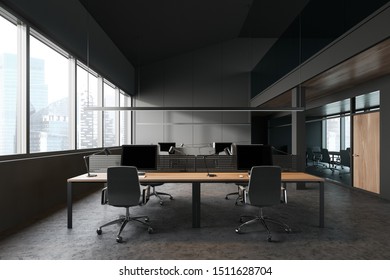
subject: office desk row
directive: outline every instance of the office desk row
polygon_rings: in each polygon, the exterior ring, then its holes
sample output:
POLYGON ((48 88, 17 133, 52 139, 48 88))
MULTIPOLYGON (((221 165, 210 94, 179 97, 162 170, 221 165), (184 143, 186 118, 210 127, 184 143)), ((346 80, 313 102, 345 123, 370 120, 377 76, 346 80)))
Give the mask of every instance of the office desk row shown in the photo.
MULTIPOLYGON (((239 183, 243 184, 248 183, 249 177, 247 173, 239 172, 226 172, 214 173, 215 177, 209 177, 208 173, 194 172, 151 172, 139 177, 140 183, 144 184, 153 183, 192 183, 192 228, 199 228, 201 224, 200 210, 201 208, 201 183, 239 183)), ((319 227, 324 228, 324 179, 316 176, 301 172, 282 172, 282 184, 293 183, 319 183, 319 227)), ((85 174, 67 179, 67 227, 72 229, 72 217, 73 213, 72 206, 73 202, 72 193, 74 183, 107 183, 107 173, 98 173, 96 177, 89 177, 85 174)))

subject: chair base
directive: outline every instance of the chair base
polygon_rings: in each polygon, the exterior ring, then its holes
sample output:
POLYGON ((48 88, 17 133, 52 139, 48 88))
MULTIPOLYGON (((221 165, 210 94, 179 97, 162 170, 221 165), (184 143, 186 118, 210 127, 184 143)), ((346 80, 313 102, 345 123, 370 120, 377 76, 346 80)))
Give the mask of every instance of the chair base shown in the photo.
POLYGON ((160 205, 164 205, 162 204, 164 203, 162 198, 160 197, 163 196, 169 196, 169 199, 172 200, 173 200, 173 199, 172 195, 171 195, 167 193, 162 192, 158 192, 155 190, 155 186, 151 185, 149 186, 153 189, 152 190, 150 193, 149 197, 154 196, 156 196, 160 201, 160 205))
POLYGON ((240 217, 240 221, 242 224, 235 229, 236 234, 237 233, 242 233, 242 227, 258 222, 262 224, 267 231, 268 232, 268 236, 267 238, 268 242, 272 242, 272 236, 267 224, 269 221, 269 223, 273 223, 278 225, 284 229, 286 233, 290 233, 292 231, 290 227, 286 224, 277 220, 267 217, 263 216, 262 211, 263 210, 260 210, 260 214, 257 216, 250 216, 244 215, 240 217), (245 218, 249 218, 250 220, 243 222, 245 218))
POLYGON ((225 196, 225 199, 228 200, 229 198, 229 196, 236 195, 237 197, 235 201, 235 205, 238 205, 239 202, 243 203, 242 198, 239 194, 239 192, 232 192, 234 193, 230 193, 225 196))
POLYGON ((241 205, 242 204, 244 203, 243 198, 243 194, 241 190, 240 192, 240 186, 245 187, 245 185, 243 185, 235 184, 237 185, 237 189, 238 191, 236 192, 228 193, 225 197, 226 200, 228 200, 230 195, 231 196, 236 195, 237 197, 235 201, 235 205, 238 205, 240 201, 241 205))
POLYGON ((116 241, 120 244, 123 240, 121 236, 120 236, 127 223, 131 221, 135 221, 147 226, 148 226, 148 233, 153 233, 154 229, 150 226, 149 221, 149 217, 147 216, 138 216, 134 217, 130 216, 129 208, 126 208, 126 214, 125 216, 121 216, 120 218, 113 221, 107 223, 99 227, 96 231, 98 235, 102 235, 102 228, 110 225, 117 224, 121 224, 120 230, 119 231, 116 237, 116 241), (140 220, 144 218, 144 221, 140 220))

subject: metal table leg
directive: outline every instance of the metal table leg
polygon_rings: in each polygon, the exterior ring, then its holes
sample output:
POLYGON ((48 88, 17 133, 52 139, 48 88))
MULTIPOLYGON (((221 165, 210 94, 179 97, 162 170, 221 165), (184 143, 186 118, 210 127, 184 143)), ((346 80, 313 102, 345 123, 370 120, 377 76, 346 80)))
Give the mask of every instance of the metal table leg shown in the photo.
POLYGON ((67 226, 69 229, 72 228, 72 184, 73 183, 69 182, 67 184, 67 226))
POLYGON ((195 228, 199 228, 200 226, 200 183, 198 182, 193 182, 192 187, 192 227, 195 228))

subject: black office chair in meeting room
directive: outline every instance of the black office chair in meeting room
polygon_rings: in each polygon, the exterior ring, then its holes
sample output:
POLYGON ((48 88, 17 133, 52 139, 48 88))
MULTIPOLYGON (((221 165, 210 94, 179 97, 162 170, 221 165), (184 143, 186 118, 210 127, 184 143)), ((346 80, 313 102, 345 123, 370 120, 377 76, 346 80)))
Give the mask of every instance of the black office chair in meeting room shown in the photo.
POLYGON ((333 171, 338 171, 338 168, 337 170, 336 165, 337 163, 333 161, 329 153, 328 149, 324 148, 322 148, 321 151, 322 156, 321 163, 323 163, 323 167, 324 169, 328 169, 332 171, 333 174, 335 172, 333 171))
POLYGON ((350 149, 347 148, 346 150, 340 150, 340 165, 342 170, 344 170, 345 171, 340 171, 339 173, 340 179, 343 175, 351 173, 350 172, 351 162, 351 158, 350 149), (346 169, 344 168, 348 168, 348 170, 345 170, 346 169))
POLYGON ((153 228, 149 225, 149 216, 131 216, 129 209, 130 207, 141 206, 147 203, 149 196, 150 189, 149 187, 142 189, 139 182, 138 171, 135 167, 129 166, 119 166, 115 167, 109 167, 107 170, 107 185, 102 192, 102 204, 107 204, 116 207, 121 207, 126 208, 126 215, 100 226, 97 230, 98 235, 102 235, 102 228, 114 224, 122 224, 116 238, 117 243, 122 243, 122 237, 120 236, 127 223, 131 221, 136 221, 148 227, 148 232, 152 234, 153 228))
POLYGON ((268 227, 267 223, 273 223, 282 227, 287 233, 291 232, 291 228, 286 224, 280 221, 267 217, 263 215, 263 208, 281 204, 280 196, 281 198, 281 168, 277 166, 254 166, 251 171, 248 187, 243 189, 243 199, 245 204, 257 207, 259 208, 259 214, 254 216, 241 215, 240 219, 241 225, 237 227, 235 231, 238 233, 242 233, 242 228, 253 223, 259 223, 264 226, 268 233, 268 242, 272 241, 271 233, 268 227), (243 221, 249 218, 249 220, 243 221))

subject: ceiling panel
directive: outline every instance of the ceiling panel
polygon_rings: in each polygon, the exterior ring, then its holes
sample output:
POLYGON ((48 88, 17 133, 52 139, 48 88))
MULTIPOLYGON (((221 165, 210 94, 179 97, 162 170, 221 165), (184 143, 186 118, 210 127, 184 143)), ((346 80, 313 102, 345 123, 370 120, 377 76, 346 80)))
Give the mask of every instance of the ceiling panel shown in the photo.
POLYGON ((309 0, 292 0, 287 2, 283 0, 197 0, 133 0, 129 1, 121 0, 79 0, 122 52, 134 65, 143 65, 214 44, 240 37, 279 37, 302 9, 309 0))

